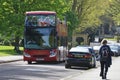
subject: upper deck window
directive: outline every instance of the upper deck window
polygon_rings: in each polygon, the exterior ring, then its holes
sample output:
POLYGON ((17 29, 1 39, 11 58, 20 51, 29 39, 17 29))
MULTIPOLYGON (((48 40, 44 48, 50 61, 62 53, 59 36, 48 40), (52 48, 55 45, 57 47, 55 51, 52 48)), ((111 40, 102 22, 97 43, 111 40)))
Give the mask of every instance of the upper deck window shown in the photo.
POLYGON ((25 26, 32 27, 36 26, 34 27, 39 26, 37 27, 51 26, 55 26, 56 22, 55 23, 56 18, 55 20, 55 15, 51 14, 50 15, 46 14, 36 14, 38 15, 34 14, 36 15, 30 14, 29 13, 26 17, 25 24, 25 26))

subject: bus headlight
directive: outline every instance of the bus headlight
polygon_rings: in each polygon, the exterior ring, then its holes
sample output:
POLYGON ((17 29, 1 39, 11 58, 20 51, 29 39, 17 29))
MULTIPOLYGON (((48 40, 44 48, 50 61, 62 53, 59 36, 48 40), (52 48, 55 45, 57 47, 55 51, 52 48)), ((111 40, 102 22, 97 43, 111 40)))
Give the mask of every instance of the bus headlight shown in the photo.
POLYGON ((28 53, 25 52, 22 54, 26 57, 31 57, 28 53))
POLYGON ((56 56, 56 52, 54 51, 50 51, 50 56, 48 57, 55 57, 56 56))

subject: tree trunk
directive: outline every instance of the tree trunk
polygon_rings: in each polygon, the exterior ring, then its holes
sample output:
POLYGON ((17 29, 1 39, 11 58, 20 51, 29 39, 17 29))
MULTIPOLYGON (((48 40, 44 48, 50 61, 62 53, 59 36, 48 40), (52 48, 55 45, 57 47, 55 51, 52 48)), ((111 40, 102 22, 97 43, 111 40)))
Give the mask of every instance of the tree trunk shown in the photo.
POLYGON ((19 36, 17 36, 15 37, 14 50, 18 53, 20 53, 19 44, 19 36))
POLYGON ((75 12, 76 10, 77 4, 77 0, 73 0, 72 11, 75 12))

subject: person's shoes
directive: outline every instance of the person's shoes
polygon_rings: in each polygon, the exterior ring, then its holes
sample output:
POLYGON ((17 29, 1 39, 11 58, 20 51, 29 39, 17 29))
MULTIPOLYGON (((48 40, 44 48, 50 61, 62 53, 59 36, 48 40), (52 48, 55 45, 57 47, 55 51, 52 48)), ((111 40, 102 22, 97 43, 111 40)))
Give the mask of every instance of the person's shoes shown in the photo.
POLYGON ((106 74, 105 72, 104 78, 106 79, 107 72, 106 74))
POLYGON ((105 74, 104 79, 106 79, 106 75, 105 74))
POLYGON ((105 79, 104 75, 103 77, 102 75, 102 79, 105 79))
POLYGON ((102 79, 106 79, 106 75, 104 75, 103 74, 102 79))
POLYGON ((102 79, 106 80, 105 76, 104 78, 103 76, 102 79))

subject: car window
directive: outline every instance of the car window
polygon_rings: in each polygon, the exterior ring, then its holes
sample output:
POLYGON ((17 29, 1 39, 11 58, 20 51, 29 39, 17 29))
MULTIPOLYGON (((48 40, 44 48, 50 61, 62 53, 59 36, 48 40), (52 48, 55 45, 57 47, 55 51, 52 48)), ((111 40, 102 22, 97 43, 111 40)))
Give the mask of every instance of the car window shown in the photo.
POLYGON ((70 52, 88 52, 90 51, 86 48, 74 48, 70 49, 70 52))
POLYGON ((88 53, 94 53, 94 50, 92 48, 88 47, 74 47, 72 48, 71 48, 69 52, 75 52, 88 53))

